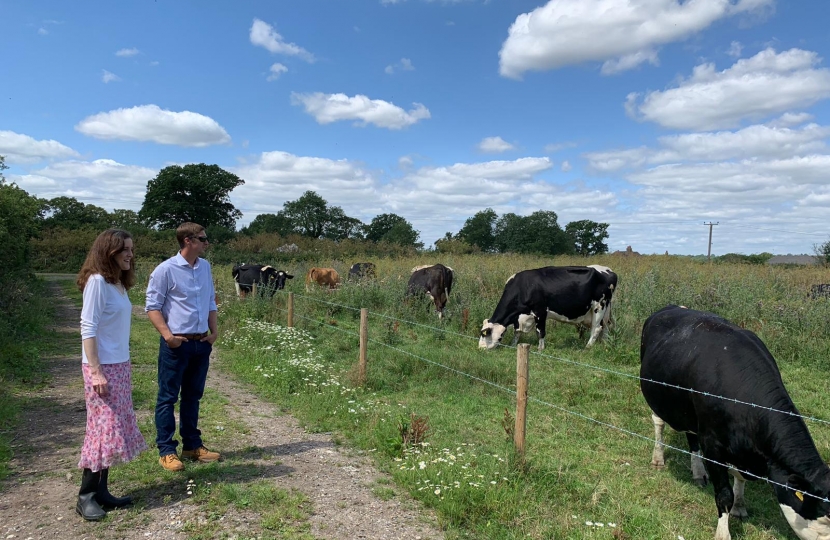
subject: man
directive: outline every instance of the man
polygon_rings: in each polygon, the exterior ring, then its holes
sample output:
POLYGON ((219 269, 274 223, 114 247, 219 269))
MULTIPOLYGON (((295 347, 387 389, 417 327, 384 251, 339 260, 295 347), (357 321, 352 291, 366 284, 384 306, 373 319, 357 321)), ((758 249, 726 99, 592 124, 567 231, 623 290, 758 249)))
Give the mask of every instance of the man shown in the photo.
POLYGON ((180 471, 185 467, 175 452, 179 441, 174 439, 176 428, 174 406, 181 393, 179 432, 182 440, 181 458, 205 463, 220 460, 220 454, 209 450, 204 446, 198 426, 199 406, 204 390, 212 347, 217 337, 217 308, 210 264, 200 256, 206 251, 208 240, 203 226, 188 221, 177 228, 176 237, 181 249, 177 255, 161 263, 151 274, 146 294, 146 311, 150 320, 161 336, 158 360, 158 391, 155 417, 159 462, 165 470, 180 471))

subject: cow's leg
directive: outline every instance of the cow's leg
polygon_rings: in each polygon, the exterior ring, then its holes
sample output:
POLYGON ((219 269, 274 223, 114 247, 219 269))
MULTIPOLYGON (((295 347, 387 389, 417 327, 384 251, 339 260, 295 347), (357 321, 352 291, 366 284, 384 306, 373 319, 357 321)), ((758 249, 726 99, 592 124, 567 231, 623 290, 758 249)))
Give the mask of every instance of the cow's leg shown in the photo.
POLYGON ((538 350, 540 351, 544 350, 545 346, 546 324, 547 310, 544 310, 541 315, 536 315, 536 328, 539 339, 538 350))
POLYGON ((735 495, 730 484, 730 473, 726 466, 716 464, 727 461, 723 456, 721 443, 715 437, 701 432, 697 437, 703 456, 707 458, 703 464, 713 487, 718 515, 718 523, 715 535, 715 540, 732 540, 729 531, 729 522, 730 512, 735 500, 735 495))
POLYGON ((235 281, 235 288, 237 295, 238 296, 242 296, 241 291, 241 289, 239 283, 235 281))
POLYGON ((733 505, 730 512, 731 516, 736 517, 740 519, 744 519, 748 517, 744 495, 746 481, 741 474, 734 470, 730 469, 730 473, 734 477, 733 488, 734 496, 733 505))
POLYGON ((601 302, 592 302, 591 331, 590 338, 585 348, 590 348, 596 341, 600 335, 603 329, 603 322, 606 306, 601 302))
POLYGON ((520 334, 521 332, 519 328, 519 324, 517 323, 514 327, 514 333, 513 340, 511 344, 514 348, 517 344, 519 340, 520 334))
POLYGON ((654 427, 655 443, 651 463, 653 466, 661 468, 665 466, 663 439, 663 433, 665 424, 663 420, 655 414, 652 413, 651 417, 653 422, 654 427))
POLYGON ((687 440, 691 454, 691 469, 694 483, 700 487, 705 487, 708 483, 708 476, 702 459, 701 458, 700 443, 697 435, 693 433, 686 433, 687 440))

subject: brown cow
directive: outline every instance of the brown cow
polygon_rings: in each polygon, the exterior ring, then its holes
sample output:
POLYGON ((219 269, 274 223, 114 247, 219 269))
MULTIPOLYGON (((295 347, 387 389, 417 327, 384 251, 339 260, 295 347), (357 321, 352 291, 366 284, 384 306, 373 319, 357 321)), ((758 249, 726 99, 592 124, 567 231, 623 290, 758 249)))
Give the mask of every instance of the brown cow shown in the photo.
POLYGON ((310 283, 315 282, 320 286, 327 287, 334 290, 340 283, 340 277, 336 270, 332 268, 327 268, 311 267, 308 272, 305 279, 306 287, 306 291, 310 291, 310 283))

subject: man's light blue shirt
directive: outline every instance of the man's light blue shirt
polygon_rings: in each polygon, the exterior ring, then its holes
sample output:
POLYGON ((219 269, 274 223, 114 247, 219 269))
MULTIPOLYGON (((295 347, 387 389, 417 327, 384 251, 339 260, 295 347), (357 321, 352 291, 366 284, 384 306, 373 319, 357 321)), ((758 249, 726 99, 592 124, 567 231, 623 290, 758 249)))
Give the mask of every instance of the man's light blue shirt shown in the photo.
POLYGON ((145 311, 160 311, 172 334, 181 334, 202 333, 208 330, 208 313, 217 310, 214 285, 210 265, 206 259, 198 258, 192 267, 182 255, 178 253, 157 266, 150 276, 146 294, 145 311))

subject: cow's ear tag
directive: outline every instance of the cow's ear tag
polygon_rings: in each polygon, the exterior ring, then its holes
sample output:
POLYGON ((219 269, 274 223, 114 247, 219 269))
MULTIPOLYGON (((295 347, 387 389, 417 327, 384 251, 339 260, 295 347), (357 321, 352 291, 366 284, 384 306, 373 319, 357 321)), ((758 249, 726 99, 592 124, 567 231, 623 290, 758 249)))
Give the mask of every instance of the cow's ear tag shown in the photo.
POLYGON ((802 493, 800 491, 796 491, 795 494, 796 497, 802 502, 804 501, 804 497, 802 493))

